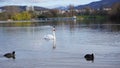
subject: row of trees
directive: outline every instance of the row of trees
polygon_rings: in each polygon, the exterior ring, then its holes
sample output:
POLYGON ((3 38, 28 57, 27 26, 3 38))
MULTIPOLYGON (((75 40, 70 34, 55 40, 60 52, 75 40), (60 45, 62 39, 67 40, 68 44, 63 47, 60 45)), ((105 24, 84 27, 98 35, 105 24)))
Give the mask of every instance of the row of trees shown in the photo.
POLYGON ((61 13, 63 12, 58 9, 50 9, 49 12, 48 12, 38 15, 38 17, 71 17, 78 14, 77 13, 75 10, 74 6, 72 5, 67 6, 69 7, 69 9, 65 11, 65 9, 63 13, 61 13))
POLYGON ((52 17, 68 17, 76 15, 92 15, 90 16, 97 15, 107 16, 111 19, 114 19, 112 18, 117 19, 119 20, 120 16, 120 3, 116 3, 116 4, 112 6, 111 10, 107 11, 102 9, 104 8, 102 6, 99 10, 95 10, 89 7, 85 7, 84 9, 85 10, 81 12, 80 10, 80 12, 76 11, 73 5, 69 5, 68 8, 69 6, 69 10, 64 12, 65 13, 59 13, 59 10, 57 9, 52 9, 47 12, 45 12, 41 14, 37 14, 33 11, 24 11, 19 8, 16 6, 6 6, 4 9, 5 11, 1 13, 0 14, 0 20, 6 20, 10 19, 15 20, 29 20, 33 18, 44 18, 49 17, 47 18, 52 17))
POLYGON ((68 6, 69 8, 70 9, 62 14, 59 14, 59 10, 55 9, 53 9, 46 13, 39 15, 39 17, 68 17, 76 15, 76 16, 79 15, 84 15, 95 16, 99 15, 100 16, 105 16, 109 18, 110 19, 115 19, 119 20, 120 16, 120 3, 118 3, 114 4, 111 8, 106 8, 106 10, 104 6, 100 6, 102 7, 98 9, 100 10, 96 9, 92 9, 92 8, 88 6, 83 9, 79 11, 76 11, 73 5, 70 5, 68 6))
POLYGON ((115 20, 120 20, 120 3, 116 3, 112 8, 111 12, 110 10, 109 13, 108 12, 110 19, 115 20))
POLYGON ((112 7, 105 10, 103 5, 100 9, 99 7, 99 10, 93 10, 95 9, 91 10, 93 9, 89 7, 85 7, 84 10, 86 11, 78 13, 78 15, 88 15, 93 16, 97 15, 104 16, 108 17, 108 19, 113 20, 120 20, 119 17, 120 19, 120 3, 117 3, 112 6, 112 7))
POLYGON ((29 12, 25 11, 24 12, 13 14, 15 15, 12 15, 11 19, 14 20, 30 20, 31 18, 31 14, 29 12))
POLYGON ((29 12, 25 11, 24 12, 16 13, 12 14, 11 12, 12 15, 8 15, 6 12, 2 13, 0 13, 0 20, 29 20, 33 17, 32 16, 29 12))
POLYGON ((28 11, 23 11, 19 8, 16 6, 7 6, 5 7, 4 8, 4 12, 0 13, 0 20, 9 20, 7 19, 12 20, 30 20, 32 17, 31 13, 28 11))

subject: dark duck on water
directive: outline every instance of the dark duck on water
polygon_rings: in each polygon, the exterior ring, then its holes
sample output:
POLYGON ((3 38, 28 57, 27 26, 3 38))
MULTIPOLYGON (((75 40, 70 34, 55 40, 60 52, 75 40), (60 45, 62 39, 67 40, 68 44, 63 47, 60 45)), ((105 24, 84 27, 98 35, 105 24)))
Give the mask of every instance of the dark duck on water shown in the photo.
POLYGON ((94 54, 93 53, 91 54, 87 54, 83 57, 88 61, 94 61, 94 54))
POLYGON ((15 51, 11 52, 13 53, 8 53, 4 54, 4 57, 8 58, 12 58, 15 59, 15 51))

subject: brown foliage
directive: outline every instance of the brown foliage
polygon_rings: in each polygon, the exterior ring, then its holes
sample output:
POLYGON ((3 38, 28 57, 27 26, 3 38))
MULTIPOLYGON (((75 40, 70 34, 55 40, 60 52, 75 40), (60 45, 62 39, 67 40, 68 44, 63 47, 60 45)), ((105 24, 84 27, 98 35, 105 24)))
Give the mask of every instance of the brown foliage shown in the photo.
POLYGON ((111 20, 112 18, 115 19, 119 19, 120 17, 120 3, 117 3, 113 5, 112 8, 112 9, 109 13, 111 20))

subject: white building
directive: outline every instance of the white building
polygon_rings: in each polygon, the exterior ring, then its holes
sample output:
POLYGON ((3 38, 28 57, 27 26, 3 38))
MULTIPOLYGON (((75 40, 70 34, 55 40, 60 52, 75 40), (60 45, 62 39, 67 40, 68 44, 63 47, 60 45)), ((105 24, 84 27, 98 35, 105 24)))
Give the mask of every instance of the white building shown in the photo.
POLYGON ((26 6, 26 11, 34 11, 34 6, 26 6))
POLYGON ((108 11, 112 10, 110 9, 112 8, 103 8, 103 10, 108 11))

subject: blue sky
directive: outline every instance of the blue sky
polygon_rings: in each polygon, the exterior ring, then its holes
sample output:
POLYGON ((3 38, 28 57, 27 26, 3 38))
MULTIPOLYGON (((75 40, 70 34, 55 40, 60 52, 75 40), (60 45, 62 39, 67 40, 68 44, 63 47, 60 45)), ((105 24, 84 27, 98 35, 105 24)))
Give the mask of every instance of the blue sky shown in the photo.
POLYGON ((39 6, 43 7, 52 8, 60 6, 66 6, 71 4, 75 6, 78 5, 88 4, 89 3, 95 1, 100 1, 98 0, 0 0, 0 6, 11 5, 22 5, 35 6, 39 6))

